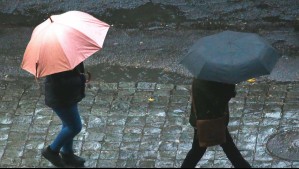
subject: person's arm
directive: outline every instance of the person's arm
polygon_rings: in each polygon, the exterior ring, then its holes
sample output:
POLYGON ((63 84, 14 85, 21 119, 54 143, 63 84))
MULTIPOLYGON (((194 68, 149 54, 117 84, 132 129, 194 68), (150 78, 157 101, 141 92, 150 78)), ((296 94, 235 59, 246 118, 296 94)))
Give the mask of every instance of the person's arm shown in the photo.
POLYGON ((85 81, 84 79, 84 83, 89 83, 91 79, 91 73, 89 71, 85 71, 85 68, 83 62, 81 62, 77 67, 77 68, 79 71, 82 77, 83 74, 85 81))
POLYGON ((85 68, 83 62, 82 62, 79 64, 80 68, 80 72, 85 73, 85 68))

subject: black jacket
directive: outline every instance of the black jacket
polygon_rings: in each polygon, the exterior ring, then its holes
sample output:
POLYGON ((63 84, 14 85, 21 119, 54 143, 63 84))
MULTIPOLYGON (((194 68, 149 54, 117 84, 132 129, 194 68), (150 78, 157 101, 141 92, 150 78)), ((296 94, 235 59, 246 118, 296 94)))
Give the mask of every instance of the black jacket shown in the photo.
MULTIPOLYGON (((229 109, 228 104, 230 99, 236 95, 235 89, 235 85, 233 84, 226 84, 217 82, 194 79, 192 85, 192 100, 191 113, 189 121, 192 126, 195 127, 196 125, 196 120, 208 119, 212 119, 221 117, 226 114, 229 114, 229 109)), ((227 122, 228 124, 228 120, 227 118, 227 122)))
POLYGON ((82 62, 72 70, 58 73, 50 75, 47 76, 45 80, 45 104, 50 107, 54 108, 68 106, 72 105, 81 101, 85 96, 85 84, 86 80, 84 75, 83 75, 79 73, 84 73, 84 67, 83 62, 82 62))

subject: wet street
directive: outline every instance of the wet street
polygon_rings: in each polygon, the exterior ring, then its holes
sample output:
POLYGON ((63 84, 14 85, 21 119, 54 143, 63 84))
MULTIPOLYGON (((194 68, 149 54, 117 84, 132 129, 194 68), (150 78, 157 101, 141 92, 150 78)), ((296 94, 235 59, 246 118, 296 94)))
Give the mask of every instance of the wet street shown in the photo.
MULTIPOLYGON (((109 36, 105 48, 86 60, 86 69, 91 72, 93 81, 87 86, 87 97, 79 104, 84 126, 82 131, 76 139, 76 152, 87 159, 86 167, 150 167, 179 167, 190 149, 193 135, 193 129, 189 124, 188 120, 190 112, 190 92, 191 76, 186 75, 186 70, 182 69, 177 63, 193 40, 198 39, 197 34, 203 35, 209 32, 195 31, 163 31, 113 30, 109 36)), ((269 78, 261 77, 253 84, 245 83, 238 85, 238 95, 230 103, 231 115, 229 129, 239 149, 252 166, 260 168, 269 167, 274 168, 299 167, 299 134, 298 130, 299 88, 299 57, 295 56, 288 56, 284 55, 279 62, 269 78)), ((49 108, 44 105, 43 84, 43 79, 36 80, 29 74, 20 68, 24 50, 31 34, 32 28, 1 28, 0 33, 1 50, 0 57, 0 128, 1 132, 0 141, 0 167, 53 167, 48 161, 41 157, 41 150, 53 140, 60 129, 60 121, 49 108)), ((213 168, 232 167, 219 145, 208 149, 208 151, 197 166, 213 168)), ((273 32, 276 40, 282 37, 297 45, 298 40, 293 41, 297 33, 273 32)))
MULTIPOLYGON (((77 153, 87 159, 86 167, 150 167, 179 167, 191 146, 193 130, 188 121, 190 110, 190 85, 180 84, 144 82, 113 82, 107 83, 94 80, 87 87, 87 97, 79 104, 83 123, 83 130, 76 138, 75 146, 77 153)), ((255 168, 274 168, 299 167, 299 140, 298 136, 299 82, 290 83, 259 81, 251 84, 245 82, 237 86, 238 92, 237 97, 230 101, 231 118, 229 125, 229 129, 233 136, 234 140, 244 156, 255 168)), ((37 82, 32 79, 19 78, 13 79, 0 80, 0 128, 1 132, 0 141, 0 167, 53 167, 48 161, 41 157, 41 150, 52 141, 60 129, 60 122, 50 109, 45 106, 42 81, 37 82)), ((198 166, 212 168, 232 167, 219 145, 208 149, 198 166)))
MULTIPOLYGON (((238 95, 230 101, 230 117, 229 130, 240 151, 254 168, 299 168, 299 52, 299 34, 298 1, 290 0, 255 1, 219 0, 184 1, 180 0, 166 1, 155 0, 133 1, 116 0, 112 1, 64 1, 60 0, 42 1, 29 0, 23 1, 1 0, 0 5, 0 163, 0 168, 35 167, 47 168, 53 166, 41 156, 41 150, 51 143, 61 129, 60 121, 51 109, 45 106, 43 78, 36 80, 27 72, 20 67, 24 52, 35 27, 51 15, 70 10, 79 10, 88 12, 111 25, 106 38, 103 48, 84 61, 86 68, 92 75, 92 81, 86 86, 86 96, 79 104, 84 129, 75 139, 76 154, 86 158, 85 167, 102 168, 179 168, 191 146, 193 138, 193 128, 189 125, 191 74, 178 63, 194 42, 200 38, 225 30, 234 30, 257 33, 281 52, 282 56, 270 76, 258 78, 254 83, 244 82, 237 85, 238 95)), ((197 167, 216 168, 233 168, 219 145, 209 148, 197 167)))

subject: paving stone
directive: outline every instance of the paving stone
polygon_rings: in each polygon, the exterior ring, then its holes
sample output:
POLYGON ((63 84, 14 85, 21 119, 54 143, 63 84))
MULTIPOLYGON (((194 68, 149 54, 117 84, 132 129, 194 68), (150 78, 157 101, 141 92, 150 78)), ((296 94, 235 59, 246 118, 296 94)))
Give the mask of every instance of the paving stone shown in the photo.
POLYGON ((119 88, 122 89, 135 89, 136 87, 136 83, 132 82, 119 82, 119 88))
POLYGON ((117 167, 116 162, 117 164, 117 160, 98 160, 98 165, 97 163, 96 168, 116 168, 117 167))
MULTIPOLYGON (((75 137, 74 145, 76 153, 86 158, 86 167, 106 167, 110 168, 127 167, 139 168, 150 167, 180 167, 186 155, 192 146, 193 130, 189 123, 190 108, 191 108, 190 85, 159 84, 146 82, 129 82, 107 83, 94 81, 87 86, 86 90, 87 96, 78 106, 81 113, 83 126, 81 133, 75 137), (153 101, 148 100, 153 97, 153 101)), ((299 166, 298 162, 289 160, 280 159, 269 154, 265 145, 271 136, 280 132, 299 130, 299 106, 298 102, 299 84, 295 83, 261 83, 252 84, 244 83, 237 85, 237 96, 230 101, 230 117, 229 130, 243 156, 255 167, 262 168, 262 167, 295 168, 299 166)), ((53 167, 48 161, 41 157, 41 150, 52 142, 61 129, 61 121, 50 108, 44 105, 44 92, 33 82, 29 84, 16 85, 9 81, 0 81, 0 167, 22 168, 33 167, 53 167)), ((219 145, 208 149, 197 167, 220 167, 232 167, 219 145)))
POLYGON ((140 81, 137 85, 137 89, 139 90, 150 91, 154 91, 156 86, 156 83, 141 82, 140 81))
POLYGON ((113 91, 118 89, 118 84, 116 83, 100 83, 100 89, 101 91, 105 91, 108 90, 106 91, 112 90, 113 91))
POLYGON ((157 84, 156 87, 156 89, 161 90, 166 90, 166 91, 174 89, 175 85, 171 84, 157 84))
POLYGON ((140 160, 138 164, 138 167, 141 168, 154 168, 155 166, 155 160, 140 160))

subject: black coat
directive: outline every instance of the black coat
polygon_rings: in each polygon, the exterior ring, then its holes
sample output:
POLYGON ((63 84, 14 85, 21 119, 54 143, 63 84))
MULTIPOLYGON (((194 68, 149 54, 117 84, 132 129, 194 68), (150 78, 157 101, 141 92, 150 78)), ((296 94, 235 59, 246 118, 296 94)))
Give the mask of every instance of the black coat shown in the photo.
MULTIPOLYGON (((216 82, 194 79, 192 85, 192 100, 191 113, 189 121, 192 126, 195 127, 196 125, 196 120, 208 119, 212 119, 221 117, 226 114, 229 114, 229 110, 228 103, 229 105, 229 100, 236 95, 235 89, 235 85, 233 84, 227 84, 216 82)), ((227 124, 228 122, 229 118, 228 120, 227 118, 227 124)))
POLYGON ((46 76, 45 83, 45 104, 50 107, 54 108, 68 106, 72 105, 81 101, 85 96, 85 84, 86 80, 84 75, 83 75, 79 73, 84 73, 84 67, 83 63, 80 63, 79 65, 72 70, 58 73, 46 76))

